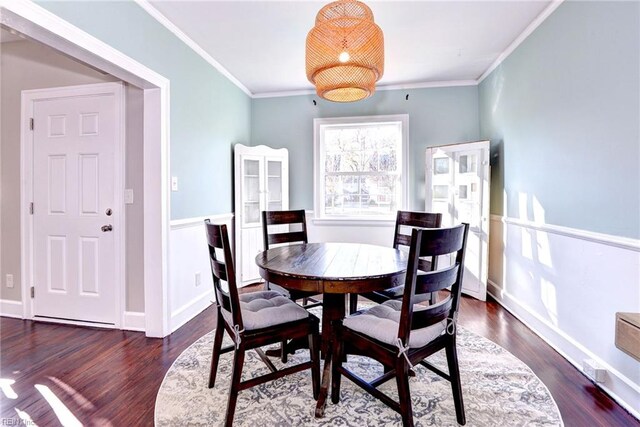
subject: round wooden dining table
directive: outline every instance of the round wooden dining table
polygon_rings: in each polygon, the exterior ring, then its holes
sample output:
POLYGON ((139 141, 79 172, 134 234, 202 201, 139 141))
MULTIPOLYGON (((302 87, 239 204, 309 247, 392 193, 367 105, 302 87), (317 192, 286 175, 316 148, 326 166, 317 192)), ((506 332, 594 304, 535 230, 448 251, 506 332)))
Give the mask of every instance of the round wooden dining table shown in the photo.
POLYGON ((278 247, 264 251, 257 255, 255 260, 262 278, 268 282, 276 284, 286 289, 310 292, 314 294, 323 294, 322 335, 322 352, 325 356, 321 391, 316 408, 316 417, 323 417, 330 380, 331 350, 334 335, 331 322, 344 319, 345 314, 346 294, 361 293, 385 289, 403 284, 407 265, 407 254, 394 248, 366 244, 346 243, 309 243, 278 247))

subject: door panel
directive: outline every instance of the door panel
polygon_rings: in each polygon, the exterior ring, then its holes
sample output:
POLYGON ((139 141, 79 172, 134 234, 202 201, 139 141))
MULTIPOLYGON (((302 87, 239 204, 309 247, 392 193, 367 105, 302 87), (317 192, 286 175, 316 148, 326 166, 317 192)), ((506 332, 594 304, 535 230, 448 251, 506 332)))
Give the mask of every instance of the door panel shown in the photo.
MULTIPOLYGON (((427 149, 426 172, 426 211, 443 213, 442 226, 451 226, 465 222, 470 225, 465 258, 465 269, 462 288, 463 292, 482 300, 486 300, 486 291, 488 271, 488 243, 489 169, 488 165, 489 141, 438 147, 427 149)), ((454 259, 440 259, 441 266, 449 265, 454 259)))
POLYGON ((35 297, 33 315, 114 324, 116 319, 116 297, 117 293, 116 260, 114 233, 108 230, 102 232, 102 227, 114 223, 121 213, 115 205, 115 156, 119 125, 119 108, 114 94, 58 98, 34 101, 33 162, 33 258, 35 297), (111 209, 112 214, 107 216, 107 209, 111 209))

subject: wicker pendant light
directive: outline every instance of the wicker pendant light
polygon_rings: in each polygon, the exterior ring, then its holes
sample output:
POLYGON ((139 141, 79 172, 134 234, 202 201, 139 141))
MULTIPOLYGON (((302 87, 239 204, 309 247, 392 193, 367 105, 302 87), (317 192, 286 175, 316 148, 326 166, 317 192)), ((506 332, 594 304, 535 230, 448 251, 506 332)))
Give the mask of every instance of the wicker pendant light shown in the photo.
POLYGON ((316 87, 317 94, 324 99, 337 102, 353 102, 369 97, 375 92, 375 83, 382 77, 384 69, 384 43, 382 30, 375 24, 371 9, 362 2, 354 0, 339 0, 326 5, 317 14, 315 25, 308 34, 306 42, 306 76, 316 87))

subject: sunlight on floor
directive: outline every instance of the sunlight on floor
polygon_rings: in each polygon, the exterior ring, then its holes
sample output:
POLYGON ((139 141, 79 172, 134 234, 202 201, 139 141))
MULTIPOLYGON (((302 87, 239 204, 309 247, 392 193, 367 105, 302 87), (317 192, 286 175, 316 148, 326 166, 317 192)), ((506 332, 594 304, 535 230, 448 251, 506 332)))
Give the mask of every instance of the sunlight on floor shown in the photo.
POLYGON ((83 427, 80 422, 56 395, 52 392, 50 388, 44 385, 36 384, 35 387, 47 401, 53 409, 61 424, 66 427, 83 427))
POLYGON ((18 396, 15 392, 11 386, 15 383, 15 380, 10 379, 0 378, 0 388, 6 397, 10 399, 16 399, 19 397, 18 396))
POLYGON ((70 396, 71 396, 76 403, 84 410, 95 410, 95 405, 72 387, 60 380, 54 377, 46 377, 59 387, 70 396))

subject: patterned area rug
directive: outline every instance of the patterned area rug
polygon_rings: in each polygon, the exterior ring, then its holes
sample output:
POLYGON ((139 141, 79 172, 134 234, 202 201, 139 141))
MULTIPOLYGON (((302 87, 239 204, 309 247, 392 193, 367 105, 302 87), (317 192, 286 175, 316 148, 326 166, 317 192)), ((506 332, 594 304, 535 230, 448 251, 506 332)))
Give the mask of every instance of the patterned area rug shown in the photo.
MULTIPOLYGON (((467 422, 467 426, 563 426, 560 413, 549 391, 537 376, 521 361, 500 346, 463 328, 459 328, 458 335, 459 360, 467 422)), ((310 371, 304 371, 240 392, 234 422, 235 426, 338 426, 349 427, 402 425, 400 416, 347 379, 342 380, 340 404, 335 405, 329 402, 323 419, 314 419, 313 412, 315 402, 312 396, 310 371)), ((232 352, 221 356, 215 389, 207 388, 214 331, 199 339, 182 353, 169 370, 158 392, 155 409, 156 426, 218 426, 224 423, 229 389, 232 363, 232 352)), ((450 383, 418 365, 415 376, 410 379, 415 426, 457 426, 450 383)), ((373 379, 382 373, 382 366, 368 358, 349 356, 348 368, 367 379, 373 379)), ((249 351, 245 359, 243 379, 267 373, 268 369, 254 351, 249 351)), ((430 362, 447 372, 446 360, 442 351, 428 358, 430 362)), ((300 350, 290 358, 287 366, 308 359, 308 351, 300 350)), ((390 381, 379 388, 392 397, 397 398, 395 381, 390 381)), ((282 363, 273 357, 274 365, 281 367, 282 363)), ((225 346, 231 340, 225 335, 225 346)))

